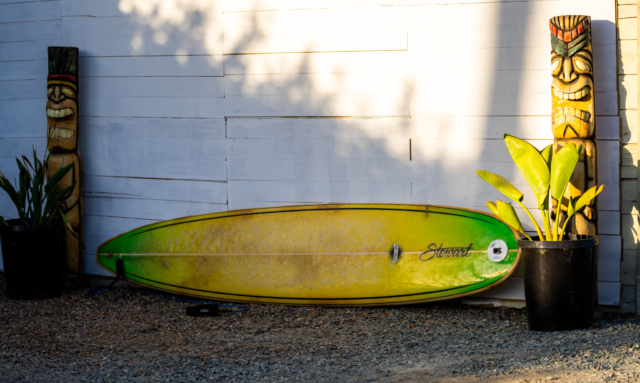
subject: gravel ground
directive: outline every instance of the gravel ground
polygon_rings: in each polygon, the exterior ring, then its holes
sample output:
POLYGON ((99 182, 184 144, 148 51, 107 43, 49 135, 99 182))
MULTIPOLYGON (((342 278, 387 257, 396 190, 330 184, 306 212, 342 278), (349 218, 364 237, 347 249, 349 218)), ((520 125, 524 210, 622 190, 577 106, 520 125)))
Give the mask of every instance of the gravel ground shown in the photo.
POLYGON ((607 314, 589 330, 543 333, 527 331, 525 310, 470 307, 455 302, 403 307, 369 308, 337 308, 252 305, 242 314, 223 313, 218 317, 189 317, 184 314, 187 304, 169 300, 145 290, 112 290, 92 298, 85 297, 86 290, 77 290, 56 299, 40 301, 12 301, 0 292, 0 382, 114 382, 305 381, 339 382, 356 381, 466 382, 640 382, 640 319, 634 315, 607 314))

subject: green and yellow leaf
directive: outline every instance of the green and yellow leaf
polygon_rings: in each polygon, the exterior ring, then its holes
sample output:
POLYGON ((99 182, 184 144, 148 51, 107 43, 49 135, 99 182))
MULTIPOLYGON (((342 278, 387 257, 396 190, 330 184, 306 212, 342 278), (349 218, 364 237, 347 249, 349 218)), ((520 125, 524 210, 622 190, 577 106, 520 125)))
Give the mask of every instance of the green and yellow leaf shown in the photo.
POLYGON ((505 195, 515 201, 518 202, 522 201, 523 197, 523 193, 521 192, 514 186, 505 178, 499 175, 482 170, 478 170, 477 173, 480 177, 493 186, 505 195))

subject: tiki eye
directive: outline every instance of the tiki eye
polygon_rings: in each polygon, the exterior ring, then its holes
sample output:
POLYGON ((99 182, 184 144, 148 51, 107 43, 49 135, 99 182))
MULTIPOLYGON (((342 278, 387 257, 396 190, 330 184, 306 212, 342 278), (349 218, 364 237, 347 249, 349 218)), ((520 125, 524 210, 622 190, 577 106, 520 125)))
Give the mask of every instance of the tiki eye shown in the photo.
POLYGON ((562 66, 563 59, 562 56, 554 56, 556 57, 552 57, 551 66, 551 70, 553 75, 557 75, 560 71, 562 66))
POLYGON ((588 73, 588 74, 592 73, 592 69, 591 65, 587 60, 582 57, 578 56, 577 56, 572 59, 574 60, 573 61, 574 67, 578 73, 588 73))
POLYGON ((64 97, 75 98, 75 92, 69 88, 63 87, 62 86, 61 93, 66 96, 64 97))
POLYGON ((47 98, 50 98, 53 93, 54 89, 53 87, 49 87, 47 90, 47 98))

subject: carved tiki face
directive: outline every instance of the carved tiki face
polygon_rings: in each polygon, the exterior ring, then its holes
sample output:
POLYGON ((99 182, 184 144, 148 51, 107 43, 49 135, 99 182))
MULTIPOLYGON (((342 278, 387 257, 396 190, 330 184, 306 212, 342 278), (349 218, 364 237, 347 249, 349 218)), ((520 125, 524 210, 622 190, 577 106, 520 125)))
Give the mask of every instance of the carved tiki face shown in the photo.
POLYGON ((594 131, 593 63, 589 16, 572 15, 555 17, 550 20, 551 40, 552 49, 551 53, 552 87, 552 129, 555 138, 588 138, 592 136, 594 131))
POLYGON ((78 79, 77 63, 78 55, 77 48, 48 47, 49 59, 49 74, 47 80, 47 98, 46 111, 47 115, 48 147, 49 151, 73 151, 77 148, 78 116, 77 89, 78 79))

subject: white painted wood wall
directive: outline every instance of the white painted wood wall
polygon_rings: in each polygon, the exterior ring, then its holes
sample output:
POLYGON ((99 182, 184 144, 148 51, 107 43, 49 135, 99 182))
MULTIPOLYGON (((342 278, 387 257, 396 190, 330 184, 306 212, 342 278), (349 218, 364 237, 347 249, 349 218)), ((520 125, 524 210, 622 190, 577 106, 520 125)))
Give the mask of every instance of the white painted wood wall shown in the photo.
MULTIPOLYGON (((42 154, 45 146, 46 46, 60 45, 80 47, 80 135, 84 169, 86 274, 105 274, 94 262, 96 245, 110 237, 143 224, 186 215, 249 207, 332 202, 387 202, 442 204, 485 210, 485 201, 502 197, 474 174, 478 168, 506 175, 527 190, 502 141, 503 132, 523 137, 541 148, 551 142, 550 53, 548 18, 563 14, 592 15, 595 67, 599 181, 609 186, 600 199, 600 302, 607 305, 620 304, 620 138, 616 62, 616 4, 615 0, 517 1, 391 0, 226 0, 78 0, 40 1, 0 0, 0 169, 11 178, 16 173, 15 156, 30 152, 32 145, 42 154)), ((523 300, 522 276, 519 272, 502 285, 482 296, 523 300)), ((0 215, 15 215, 8 197, 1 195, 0 215)), ((526 204, 534 209, 536 200, 528 192, 526 204)))

